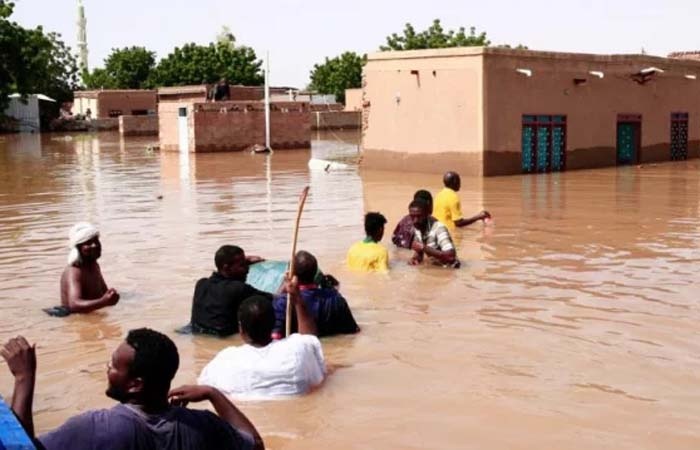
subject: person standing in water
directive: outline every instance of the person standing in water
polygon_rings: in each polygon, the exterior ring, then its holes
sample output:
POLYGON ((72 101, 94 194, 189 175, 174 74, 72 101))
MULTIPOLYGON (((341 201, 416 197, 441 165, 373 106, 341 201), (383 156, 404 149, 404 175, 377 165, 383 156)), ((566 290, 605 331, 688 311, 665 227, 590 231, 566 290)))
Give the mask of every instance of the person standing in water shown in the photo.
POLYGON ((120 298, 119 293, 113 288, 108 288, 102 275, 100 267, 97 261, 101 255, 102 248, 99 237, 99 230, 91 224, 86 222, 81 222, 72 227, 69 233, 70 250, 67 266, 64 270, 60 280, 61 302, 63 307, 72 313, 88 313, 101 308, 116 305, 120 298))
POLYGON ((484 221, 491 218, 490 212, 484 210, 476 215, 469 218, 464 218, 461 209, 461 203, 457 193, 460 189, 461 185, 461 180, 459 174, 451 171, 445 173, 443 179, 444 187, 435 197, 433 212, 433 216, 440 222, 447 226, 448 230, 453 231, 458 227, 462 227, 470 225, 480 220, 484 221))

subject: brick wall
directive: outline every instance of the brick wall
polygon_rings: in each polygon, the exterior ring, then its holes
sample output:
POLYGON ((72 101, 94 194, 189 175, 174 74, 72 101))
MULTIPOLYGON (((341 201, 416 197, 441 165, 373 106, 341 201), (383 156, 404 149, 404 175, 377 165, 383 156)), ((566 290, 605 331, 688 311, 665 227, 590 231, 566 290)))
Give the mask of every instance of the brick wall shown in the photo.
POLYGON ((310 110, 314 112, 319 111, 341 111, 344 109, 344 105, 340 103, 333 103, 329 104, 311 104, 310 106, 310 110))
POLYGON ((158 135, 158 128, 159 124, 157 115, 138 116, 128 115, 123 115, 119 117, 119 130, 121 135, 128 136, 158 135))
POLYGON ((116 114, 118 112, 129 115, 137 111, 155 111, 157 107, 157 95, 155 90, 138 90, 118 91, 120 90, 110 91, 99 91, 97 95, 97 111, 93 111, 93 115, 98 118, 106 118, 110 117, 110 113, 116 114))
MULTIPOLYGON (((198 103, 193 105, 194 111, 192 115, 193 121, 190 128, 190 135, 194 141, 190 151, 201 152, 243 150, 255 144, 263 145, 265 141, 265 129, 264 106, 261 102, 230 102, 198 103)), ((271 142, 273 149, 310 147, 310 115, 307 103, 289 102, 272 103, 270 116, 271 142)))
POLYGON ((336 129, 359 129, 362 125, 362 111, 327 111, 323 112, 311 112, 311 126, 313 130, 336 129))

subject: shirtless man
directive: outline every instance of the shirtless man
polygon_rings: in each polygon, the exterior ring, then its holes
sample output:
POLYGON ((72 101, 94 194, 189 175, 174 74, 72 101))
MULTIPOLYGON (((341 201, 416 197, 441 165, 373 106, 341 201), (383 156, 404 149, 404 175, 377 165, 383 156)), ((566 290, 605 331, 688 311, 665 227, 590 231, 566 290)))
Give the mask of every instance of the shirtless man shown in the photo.
POLYGON ((100 267, 97 261, 101 255, 101 244, 99 240, 99 231, 91 224, 82 222, 75 225, 70 231, 69 236, 71 249, 68 259, 68 264, 61 277, 61 305, 72 313, 88 313, 101 308, 114 305, 118 302, 120 297, 116 290, 112 288, 108 288, 101 273, 100 267))

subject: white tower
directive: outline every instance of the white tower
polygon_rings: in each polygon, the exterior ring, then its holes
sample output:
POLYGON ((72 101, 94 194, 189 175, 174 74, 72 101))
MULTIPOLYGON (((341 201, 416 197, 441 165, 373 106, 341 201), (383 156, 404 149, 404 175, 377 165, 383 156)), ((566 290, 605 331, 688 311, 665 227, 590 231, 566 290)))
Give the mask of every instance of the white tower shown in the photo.
POLYGON ((88 58, 87 35, 86 30, 87 20, 86 20, 84 8, 82 0, 78 0, 78 30, 77 43, 79 54, 79 68, 81 72, 88 70, 88 58))

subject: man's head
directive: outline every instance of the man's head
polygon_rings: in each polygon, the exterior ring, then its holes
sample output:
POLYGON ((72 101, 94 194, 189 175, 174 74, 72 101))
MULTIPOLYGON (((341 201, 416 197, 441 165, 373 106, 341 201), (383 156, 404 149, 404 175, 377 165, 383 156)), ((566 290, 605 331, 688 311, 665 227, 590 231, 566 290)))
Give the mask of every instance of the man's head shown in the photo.
POLYGON ((371 237, 375 242, 380 242, 383 236, 384 232, 384 226, 387 222, 386 218, 381 214, 377 212, 370 212, 365 215, 364 225, 365 231, 367 236, 371 237))
POLYGON ((310 284, 314 282, 318 269, 318 264, 316 258, 311 253, 301 250, 296 253, 295 258, 295 273, 300 284, 310 284))
POLYGON ((443 181, 444 185, 449 188, 455 191, 459 191, 461 184, 461 180, 459 175, 455 172, 449 171, 444 174, 443 181))
POLYGON ((239 329, 241 338, 247 343, 259 346, 267 346, 271 341, 271 337, 275 322, 275 317, 272 302, 269 298, 261 295, 253 295, 243 301, 239 307, 238 313, 239 329))
POLYGON ((150 329, 142 328, 130 331, 125 339, 114 352, 108 367, 108 386, 106 395, 122 403, 134 403, 143 404, 151 402, 162 402, 166 401, 171 382, 177 371, 179 364, 179 355, 175 345, 167 336, 150 329))
POLYGON ((429 215, 429 208, 427 204, 424 200, 420 199, 414 199, 409 205, 409 214, 411 218, 414 228, 424 231, 427 223, 427 219, 429 215))
POLYGON ((68 258, 68 264, 73 265, 79 265, 94 262, 101 256, 101 244, 99 238, 99 230, 91 224, 86 222, 80 222, 72 227, 69 233, 69 242, 70 250, 68 258))
POLYGON ((418 199, 422 200, 427 204, 428 208, 428 215, 432 214, 433 210, 433 200, 432 196, 430 192, 426 190, 418 190, 414 195, 414 200, 418 199))
POLYGON ((249 268, 244 251, 239 246, 225 245, 218 249, 215 255, 215 263, 217 270, 223 277, 245 282, 246 280, 249 268))

